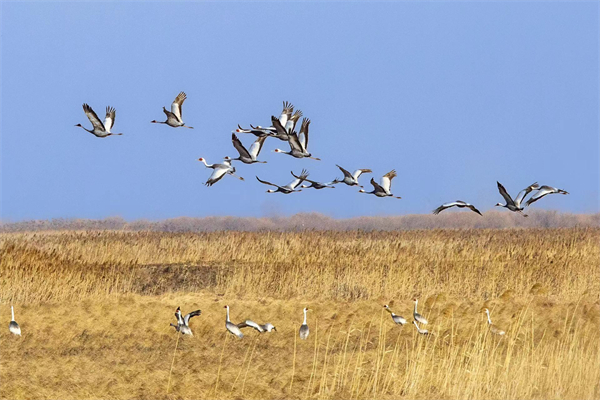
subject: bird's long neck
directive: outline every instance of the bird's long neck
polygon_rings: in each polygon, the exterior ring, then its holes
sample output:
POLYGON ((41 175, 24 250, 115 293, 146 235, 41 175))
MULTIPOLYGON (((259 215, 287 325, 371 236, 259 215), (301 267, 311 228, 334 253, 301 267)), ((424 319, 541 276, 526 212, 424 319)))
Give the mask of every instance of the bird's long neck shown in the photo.
POLYGON ((93 128, 92 130, 88 130, 88 129, 81 125, 77 125, 80 127, 90 133, 93 133, 93 128))
POLYGON ((210 168, 214 165, 212 164, 207 164, 206 160, 204 159, 202 159, 202 161, 206 167, 210 168))
POLYGON ((303 325, 306 325, 307 321, 307 312, 308 311, 304 310, 304 318, 303 325))
POLYGON ((11 318, 12 321, 16 320, 14 318, 14 308, 15 307, 11 306, 11 312, 12 318, 11 316, 12 320, 11 318))
POLYGON ((229 322, 230 322, 229 311, 229 307, 227 307, 226 310, 226 321, 229 322))
POLYGON ((492 323, 489 312, 490 311, 486 311, 488 322, 489 325, 493 324, 492 323))
POLYGON ((417 308, 418 300, 415 300, 414 313, 417 314, 417 308))

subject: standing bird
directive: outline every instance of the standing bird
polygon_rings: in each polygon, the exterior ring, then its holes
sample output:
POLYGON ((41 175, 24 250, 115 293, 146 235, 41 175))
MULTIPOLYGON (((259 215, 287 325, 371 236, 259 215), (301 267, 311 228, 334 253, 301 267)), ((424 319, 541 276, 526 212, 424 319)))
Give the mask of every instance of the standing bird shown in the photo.
POLYGON ((238 328, 252 327, 260 333, 275 331, 277 331, 276 327, 272 324, 271 323, 267 323, 262 325, 250 320, 246 320, 245 322, 237 324, 238 328))
POLYGON ((12 316, 11 320, 9 324, 9 330, 12 334, 16 335, 21 336, 21 330, 19 324, 15 321, 14 314, 14 309, 12 305, 11 308, 11 312, 12 316))
POLYGON ((338 165, 335 165, 340 169, 344 175, 344 179, 340 180, 336 178, 332 183, 334 184, 339 183, 344 183, 350 186, 357 186, 364 187, 358 184, 358 178, 364 173, 370 173, 373 171, 370 169, 359 169, 355 170, 353 174, 338 165))
POLYGON ((373 194, 379 197, 394 197, 398 199, 402 198, 398 196, 394 196, 390 191, 392 179, 397 176, 396 171, 392 170, 386 174, 381 178, 380 184, 376 183, 372 177, 370 182, 374 188, 374 190, 370 192, 366 192, 365 190, 361 189, 359 191, 360 193, 373 194))
POLYGON ((319 160, 321 159, 312 156, 312 154, 307 151, 308 141, 309 126, 311 121, 304 117, 301 127, 300 134, 298 135, 293 131, 289 131, 288 136, 288 141, 290 146, 290 150, 289 152, 279 149, 275 149, 274 152, 286 154, 292 156, 296 158, 310 158, 315 160, 319 160))
POLYGON ((252 144, 249 150, 246 149, 236 135, 232 132, 232 141, 233 145, 239 153, 239 157, 232 159, 241 161, 246 164, 261 163, 266 163, 266 161, 258 161, 257 158, 261 150, 265 140, 267 136, 258 137, 252 144))
POLYGON ((463 201, 459 200, 456 200, 456 201, 443 204, 434 210, 433 213, 435 215, 439 214, 442 211, 448 208, 450 208, 454 206, 461 208, 465 207, 469 208, 476 213, 480 215, 482 215, 480 211, 472 205, 463 201))
POLYGON ((415 320, 422 324, 426 324, 429 322, 424 317, 417 312, 418 299, 416 298, 413 299, 413 300, 415 304, 414 307, 413 315, 414 319, 415 320))
POLYGON ((507 204, 498 203, 494 206, 499 206, 507 208, 511 211, 519 213, 525 217, 529 217, 521 211, 525 208, 520 206, 523 200, 531 191, 539 189, 539 185, 536 182, 530 185, 518 193, 517 197, 513 200, 504 187, 501 183, 497 182, 498 189, 500 193, 505 200, 507 204))
POLYGON ((112 133, 111 130, 114 124, 115 119, 116 111, 115 109, 109 106, 106 107, 106 114, 104 123, 99 119, 97 115, 90 106, 84 103, 83 108, 84 112, 92 124, 94 129, 89 130, 80 124, 75 125, 76 127, 80 127, 98 137, 102 138, 113 135, 122 135, 122 133, 112 133))
POLYGON ((529 206, 536 201, 547 195, 552 194, 561 194, 565 195, 569 194, 567 191, 553 187, 545 185, 540 187, 536 193, 527 201, 525 205, 529 206))
POLYGON ((414 324, 417 329, 418 333, 424 335, 429 335, 429 334, 428 330, 424 329, 421 329, 418 325, 416 321, 413 321, 414 324))
POLYGON ((238 326, 230 321, 229 312, 229 306, 227 305, 223 307, 226 308, 226 329, 231 333, 239 338, 243 338, 243 334, 238 326))
POLYGON ((167 111, 165 107, 163 107, 163 112, 167 115, 167 120, 163 122, 154 120, 150 123, 154 123, 165 124, 175 128, 179 127, 183 127, 191 129, 194 127, 186 126, 182 119, 182 106, 183 102, 187 99, 187 95, 183 92, 180 92, 173 102, 171 106, 171 112, 167 111))
POLYGON ((189 319, 195 316, 201 315, 201 310, 197 310, 189 313, 182 317, 182 313, 179 306, 176 310, 175 316, 177 319, 177 325, 171 323, 170 326, 175 327, 176 331, 180 332, 185 335, 189 335, 193 336, 192 330, 189 326, 189 319))
POLYGON ((406 324, 407 320, 402 317, 392 312, 388 305, 384 305, 384 307, 391 315, 393 322, 399 325, 403 325, 406 324))
POLYGON ((207 186, 211 186, 217 182, 221 179, 227 174, 231 175, 243 181, 245 178, 235 175, 236 169, 231 164, 231 157, 226 156, 222 164, 208 164, 204 158, 199 158, 198 160, 204 163, 207 168, 213 169, 213 172, 205 184, 207 186))
POLYGON ((485 311, 487 315, 488 323, 490 331, 494 334, 500 335, 505 335, 505 331, 501 329, 497 326, 493 324, 492 323, 490 316, 489 310, 486 308, 485 307, 485 311))
POLYGON ((293 192, 298 192, 303 191, 300 189, 296 190, 296 187, 302 183, 309 175, 307 171, 303 168, 301 175, 297 177, 291 172, 296 179, 284 186, 281 186, 262 180, 257 176, 256 177, 258 181, 264 184, 272 186, 277 187, 277 190, 273 190, 271 189, 267 190, 267 193, 273 193, 280 192, 285 194, 289 194, 293 192))
POLYGON ((300 327, 299 331, 299 335, 301 340, 305 340, 308 338, 309 334, 309 328, 307 324, 307 314, 308 308, 304 308, 303 310, 304 314, 304 319, 303 323, 300 327))

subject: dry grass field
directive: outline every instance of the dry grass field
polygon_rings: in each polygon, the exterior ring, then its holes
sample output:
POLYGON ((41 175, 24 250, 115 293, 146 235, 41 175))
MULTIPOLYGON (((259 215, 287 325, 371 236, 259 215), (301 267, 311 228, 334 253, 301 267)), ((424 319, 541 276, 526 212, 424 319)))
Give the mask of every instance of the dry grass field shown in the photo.
POLYGON ((600 399, 600 229, 438 230, 398 232, 237 232, 179 233, 103 231, 0 233, 0 315, 5 327, 0 330, 0 399, 315 399, 426 399, 600 399), (234 323, 250 318, 258 322, 272 322, 279 332, 260 334, 249 329, 241 340, 224 332, 225 304, 230 305, 234 323), (386 304, 412 322, 412 300, 419 297, 419 312, 428 318, 429 336, 419 335, 413 325, 395 326, 382 306, 386 304), (199 307, 203 314, 191 320, 194 337, 179 337, 169 325, 177 305, 186 313, 199 307), (307 341, 300 341, 297 334, 304 306, 309 306, 308 323, 312 332, 307 341), (24 336, 15 338, 7 330, 12 302, 24 336), (503 337, 490 334, 483 308, 490 308, 494 323, 507 331, 503 337))

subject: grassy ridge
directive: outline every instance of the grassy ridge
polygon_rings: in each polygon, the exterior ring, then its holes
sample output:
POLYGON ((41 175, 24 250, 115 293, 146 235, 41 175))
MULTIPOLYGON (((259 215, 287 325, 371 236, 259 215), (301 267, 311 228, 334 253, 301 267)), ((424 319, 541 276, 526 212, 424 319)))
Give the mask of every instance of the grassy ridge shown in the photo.
POLYGON ((468 231, 244 233, 73 232, 1 233, 0 315, 10 316, 9 302, 14 302, 24 336, 15 339, 4 329, 0 334, 0 397, 5 398, 394 398, 599 398, 600 373, 600 229, 560 229, 556 230, 486 230, 468 231), (276 324, 279 333, 259 335, 250 330, 242 341, 224 333, 224 304, 230 304, 234 323, 248 318, 276 324), (381 306, 386 303, 411 322, 412 296, 420 297, 420 310, 429 320, 430 337, 418 336, 413 326, 395 327, 381 306), (186 312, 200 307, 204 312, 190 322, 196 336, 178 339, 169 324, 178 305, 186 312), (310 306, 309 319, 311 334, 307 342, 296 340, 305 305, 310 306), (494 322, 508 332, 504 339, 489 334, 483 308, 490 308, 494 322), (176 345, 169 396, 166 390, 176 345))

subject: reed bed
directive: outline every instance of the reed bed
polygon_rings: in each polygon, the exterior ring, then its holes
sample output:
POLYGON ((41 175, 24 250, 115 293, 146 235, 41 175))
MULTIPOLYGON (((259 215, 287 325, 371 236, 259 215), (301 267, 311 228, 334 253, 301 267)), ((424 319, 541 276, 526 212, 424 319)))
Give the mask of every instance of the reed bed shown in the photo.
POLYGON ((12 301, 24 334, 19 338, 0 331, 0 399, 83 398, 207 399, 214 398, 366 399, 429 398, 454 399, 596 399, 600 397, 600 229, 373 232, 218 232, 202 234, 145 232, 45 232, 0 234, 0 313, 7 322, 12 301), (279 332, 260 335, 250 329, 242 340, 225 334, 223 305, 230 304, 234 323, 248 318, 275 324, 279 332), (411 322, 412 297, 419 296, 419 311, 429 319, 429 336, 419 335, 413 326, 396 327, 382 307, 384 303, 411 322), (194 337, 179 337, 169 324, 178 305, 186 312, 200 307, 202 315, 191 320, 194 337), (296 338, 305 305, 310 307, 308 322, 312 332, 306 342, 296 338), (490 308, 493 321, 507 331, 503 338, 490 333, 483 308, 490 308))

